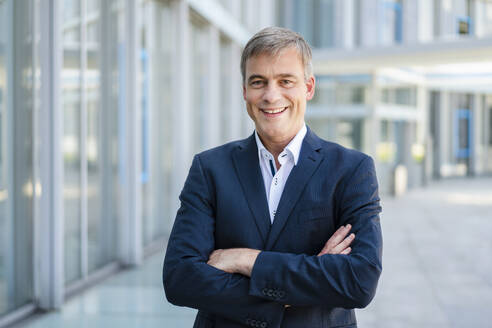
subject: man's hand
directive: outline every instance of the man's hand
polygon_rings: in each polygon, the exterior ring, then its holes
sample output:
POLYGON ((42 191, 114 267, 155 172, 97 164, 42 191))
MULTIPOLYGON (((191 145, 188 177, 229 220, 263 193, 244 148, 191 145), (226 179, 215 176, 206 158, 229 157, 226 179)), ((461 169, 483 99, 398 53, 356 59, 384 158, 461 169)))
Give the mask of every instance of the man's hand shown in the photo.
MULTIPOLYGON (((257 250, 245 248, 233 248, 231 249, 217 249, 212 252, 207 263, 208 264, 220 270, 230 273, 238 273, 250 277, 252 269, 260 250, 257 250)), ((351 226, 350 224, 340 227, 330 238, 318 255, 319 256, 326 254, 342 254, 347 255, 351 252, 351 248, 349 246, 355 238, 355 234, 350 234, 347 238, 347 234, 350 232, 351 226)))
POLYGON ((355 234, 351 233, 348 237, 346 237, 349 232, 351 228, 350 224, 345 225, 347 226, 342 226, 332 235, 318 255, 319 256, 327 254, 342 254, 347 255, 351 252, 351 248, 349 246, 355 238, 355 234))
POLYGON ((252 269, 260 250, 257 250, 245 248, 233 248, 231 249, 220 249, 214 250, 211 254, 209 259, 207 263, 208 264, 220 270, 230 273, 238 273, 248 277, 252 276, 251 275, 252 269))

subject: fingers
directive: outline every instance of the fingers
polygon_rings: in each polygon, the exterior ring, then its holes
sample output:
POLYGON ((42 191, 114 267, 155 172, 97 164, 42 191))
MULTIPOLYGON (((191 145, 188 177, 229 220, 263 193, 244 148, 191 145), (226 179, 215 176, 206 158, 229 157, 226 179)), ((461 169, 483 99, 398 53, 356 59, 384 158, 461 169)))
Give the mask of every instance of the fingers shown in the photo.
POLYGON ((351 228, 350 224, 345 225, 347 226, 341 226, 330 238, 326 243, 321 252, 322 253, 331 253, 331 250, 336 247, 336 246, 342 242, 349 232, 351 228))
POLYGON ((351 233, 348 237, 346 237, 343 241, 333 248, 331 253, 334 254, 341 254, 345 249, 349 247, 349 246, 355 238, 355 234, 351 233))
POLYGON ((350 254, 351 250, 351 249, 352 248, 348 247, 339 254, 347 255, 350 254))
POLYGON ((351 251, 350 245, 355 238, 355 234, 351 233, 348 237, 347 235, 350 231, 351 227, 350 223, 345 226, 342 226, 332 235, 318 255, 319 256, 326 254, 341 254, 348 255, 351 251))

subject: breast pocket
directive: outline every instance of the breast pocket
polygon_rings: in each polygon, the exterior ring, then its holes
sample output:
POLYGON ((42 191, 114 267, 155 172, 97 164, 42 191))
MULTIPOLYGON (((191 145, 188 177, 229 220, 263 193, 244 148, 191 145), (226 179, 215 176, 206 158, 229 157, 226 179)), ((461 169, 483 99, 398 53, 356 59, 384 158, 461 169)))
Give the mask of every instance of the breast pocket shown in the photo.
POLYGON ((322 248, 326 242, 333 233, 334 224, 332 208, 327 206, 322 207, 316 207, 300 210, 297 218, 298 224, 297 223, 298 229, 299 243, 303 245, 304 251, 309 254, 317 254, 322 248))
POLYGON ((308 223, 313 221, 322 220, 328 220, 333 221, 333 217, 332 208, 328 206, 324 206, 326 207, 317 207, 300 210, 298 217, 298 223, 302 224, 302 223, 306 222, 308 223))

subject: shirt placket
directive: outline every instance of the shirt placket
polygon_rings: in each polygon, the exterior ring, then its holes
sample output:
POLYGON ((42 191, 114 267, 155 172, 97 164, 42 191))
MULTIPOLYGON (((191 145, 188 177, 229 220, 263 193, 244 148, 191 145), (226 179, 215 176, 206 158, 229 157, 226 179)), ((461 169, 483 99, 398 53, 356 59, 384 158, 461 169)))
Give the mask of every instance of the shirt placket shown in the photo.
MULTIPOLYGON (((273 175, 272 181, 270 187, 269 208, 271 212, 271 221, 273 222, 277 209, 278 205, 282 192, 282 176, 285 170, 284 166, 286 159, 286 154, 282 153, 279 156, 279 162, 281 165, 280 169, 273 175)), ((273 157, 271 159, 273 162, 273 157)))

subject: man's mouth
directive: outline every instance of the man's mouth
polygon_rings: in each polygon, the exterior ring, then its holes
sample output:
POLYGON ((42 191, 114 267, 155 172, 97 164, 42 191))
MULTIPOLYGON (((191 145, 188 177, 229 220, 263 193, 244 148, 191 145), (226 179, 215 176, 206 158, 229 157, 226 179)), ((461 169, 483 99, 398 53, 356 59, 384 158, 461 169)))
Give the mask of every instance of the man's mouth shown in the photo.
POLYGON ((261 111, 269 116, 277 115, 283 113, 288 107, 287 105, 286 107, 270 108, 260 108, 260 112, 261 111))

